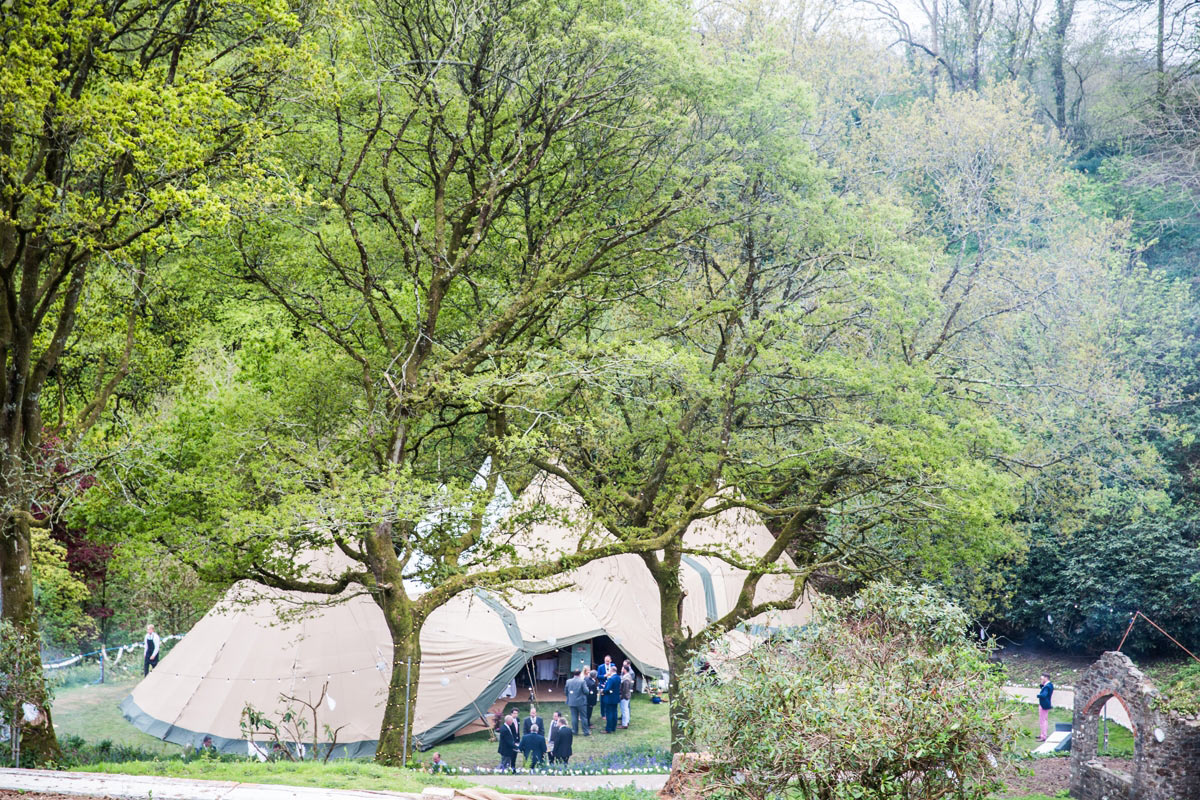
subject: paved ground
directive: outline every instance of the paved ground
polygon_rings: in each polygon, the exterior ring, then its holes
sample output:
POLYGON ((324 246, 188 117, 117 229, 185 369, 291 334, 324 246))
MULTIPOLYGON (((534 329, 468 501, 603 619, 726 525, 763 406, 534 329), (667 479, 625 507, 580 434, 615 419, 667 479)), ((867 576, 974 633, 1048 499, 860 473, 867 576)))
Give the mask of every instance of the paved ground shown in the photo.
MULTIPOLYGON (((1131 728, 1130 720, 1123 705, 1118 700, 1112 699, 1105 704, 1109 720, 1126 728, 1131 728)), ((1074 709, 1074 692, 1072 687, 1056 687, 1052 696, 1052 705, 1057 708, 1074 709)), ((1004 689, 1008 694, 1016 699, 1031 703, 1036 703, 1038 688, 1034 687, 1012 686, 1005 686, 1004 689)))
MULTIPOLYGON (((172 778, 156 776, 137 776, 22 769, 0 769, 0 790, 61 794, 70 796, 170 800, 379 800, 385 798, 409 798, 413 796, 381 791, 346 790, 172 778)), ((667 775, 583 776, 543 776, 515 775, 469 776, 470 782, 509 792, 541 792, 583 790, 631 785, 656 790, 664 785, 667 775)))
POLYGON ((102 797, 165 800, 324 800, 380 800, 384 798, 398 798, 402 795, 387 792, 335 790, 321 788, 239 783, 224 781, 209 781, 151 776, 135 776, 0 768, 0 789, 6 789, 84 797, 102 797))

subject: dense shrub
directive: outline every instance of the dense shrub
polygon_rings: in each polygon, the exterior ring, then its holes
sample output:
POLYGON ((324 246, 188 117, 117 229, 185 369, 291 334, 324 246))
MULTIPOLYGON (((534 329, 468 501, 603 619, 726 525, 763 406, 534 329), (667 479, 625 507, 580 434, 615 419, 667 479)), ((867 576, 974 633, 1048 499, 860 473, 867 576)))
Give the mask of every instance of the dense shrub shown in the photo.
MULTIPOLYGON (((1035 525, 1032 529, 1028 560, 1016 579, 1014 605, 1007 621, 1009 630, 1037 636, 1057 647, 1094 653, 1117 648, 1135 610, 1140 610, 1189 647, 1200 644, 1200 536, 1195 523, 1179 514, 1121 516, 1120 511, 1110 515, 1096 513, 1084 526, 1067 534, 1051 526, 1035 525)), ((1137 622, 1122 649, 1135 654, 1158 652, 1177 654, 1178 650, 1166 637, 1145 622, 1137 622)))
POLYGON ((847 600, 827 600, 818 607, 818 621, 789 641, 767 643, 709 673, 685 676, 682 682, 694 715, 688 726, 690 746, 711 760, 701 780, 715 797, 764 798, 775 796, 827 800, 838 798, 985 798, 998 787, 997 776, 1014 736, 1012 713, 1002 691, 1000 675, 988 664, 986 649, 965 637, 969 622, 963 611, 928 590, 915 590, 877 582, 847 600))
POLYGON ((249 761, 248 757, 239 755, 221 754, 182 747, 177 754, 164 756, 161 752, 147 750, 132 746, 114 743, 110 740, 103 740, 93 743, 75 735, 68 735, 61 738, 62 760, 56 765, 67 768, 104 763, 124 763, 150 761, 175 761, 188 762, 198 760, 228 762, 249 761))
POLYGON ((1160 702, 1164 710, 1174 711, 1184 716, 1192 716, 1200 714, 1200 664, 1191 663, 1177 671, 1170 680, 1163 685, 1159 686, 1162 696, 1160 702))

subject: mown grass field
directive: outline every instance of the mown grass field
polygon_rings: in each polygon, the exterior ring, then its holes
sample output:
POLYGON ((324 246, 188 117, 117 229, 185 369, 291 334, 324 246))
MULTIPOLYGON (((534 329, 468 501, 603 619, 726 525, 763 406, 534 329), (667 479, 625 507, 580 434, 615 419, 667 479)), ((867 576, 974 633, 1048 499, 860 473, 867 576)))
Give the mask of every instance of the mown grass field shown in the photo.
POLYGON ((262 763, 247 761, 232 762, 198 759, 187 762, 177 760, 104 763, 81 767, 78 771, 139 775, 150 775, 179 778, 317 787, 332 789, 350 789, 407 792, 418 792, 429 786, 466 787, 471 785, 468 781, 448 776, 433 775, 420 771, 392 768, 366 761, 336 760, 326 764, 311 762, 274 762, 262 763))
POLYGON ((132 747, 164 755, 172 755, 182 752, 182 748, 145 734, 124 719, 119 709, 119 704, 141 678, 140 673, 134 677, 125 677, 117 681, 96 685, 79 684, 56 691, 52 711, 52 717, 58 737, 74 735, 94 744, 107 740, 117 745, 132 747))
MULTIPOLYGON (((603 729, 603 718, 597 705, 593 718, 593 734, 589 737, 578 735, 574 737, 571 765, 583 765, 591 761, 604 760, 623 763, 622 755, 632 761, 654 749, 663 750, 669 749, 670 734, 667 702, 653 705, 647 696, 635 696, 631 702, 631 726, 607 736, 598 732, 603 729)), ((453 767, 478 769, 496 767, 499 762, 497 743, 491 739, 488 732, 480 732, 440 744, 427 752, 416 754, 418 762, 428 762, 435 752, 440 752, 444 760, 453 767)), ((565 704, 539 703, 538 707, 540 716, 549 722, 554 711, 560 711, 570 720, 565 704)), ((523 720, 528 714, 530 704, 513 702, 505 710, 518 709, 523 720)))

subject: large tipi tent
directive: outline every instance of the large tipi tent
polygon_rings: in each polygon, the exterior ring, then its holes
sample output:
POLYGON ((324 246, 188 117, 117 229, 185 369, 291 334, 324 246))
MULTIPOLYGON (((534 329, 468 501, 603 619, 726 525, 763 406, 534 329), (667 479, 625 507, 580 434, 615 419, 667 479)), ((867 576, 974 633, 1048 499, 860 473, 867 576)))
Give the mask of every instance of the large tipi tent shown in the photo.
MULTIPOLYGON (((121 703, 124 715, 145 732, 178 744, 198 745, 206 734, 224 752, 247 752, 248 745, 239 723, 246 703, 268 713, 282 708, 281 694, 316 701, 326 683, 329 691, 320 713, 320 727, 341 728, 335 755, 364 756, 374 753, 390 676, 391 642, 381 611, 367 595, 348 592, 334 603, 321 603, 299 617, 278 614, 279 607, 319 603, 318 598, 238 584, 121 703)), ((426 748, 480 721, 513 680, 536 656, 558 652, 606 635, 645 676, 659 677, 665 673, 657 587, 639 556, 625 554, 598 560, 548 583, 533 594, 465 592, 432 614, 421 632, 422 662, 414 666, 419 688, 412 704, 414 739, 426 748)), ((545 556, 604 540, 605 534, 592 523, 581 500, 562 480, 541 474, 516 503, 518 511, 552 508, 558 511, 512 535, 516 554, 545 556)), ((684 623, 695 631, 728 611, 736 600, 744 573, 714 556, 686 557, 684 623)), ((690 528, 685 541, 698 548, 733 547, 742 552, 762 552, 775 541, 755 515, 730 509, 690 528)), ((799 607, 752 620, 750 624, 776 627, 806 624, 812 611, 806 599, 799 607)), ((759 602, 787 597, 791 582, 780 575, 761 580, 755 599, 759 602)))

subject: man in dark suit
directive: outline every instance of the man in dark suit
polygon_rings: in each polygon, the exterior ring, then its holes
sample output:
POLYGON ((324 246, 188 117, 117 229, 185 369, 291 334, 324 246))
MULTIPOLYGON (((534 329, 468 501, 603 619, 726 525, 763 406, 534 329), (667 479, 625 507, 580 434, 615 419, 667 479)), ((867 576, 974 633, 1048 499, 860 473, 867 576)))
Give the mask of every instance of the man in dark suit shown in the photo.
POLYGON ((584 678, 587 691, 587 728, 590 733, 592 721, 593 712, 599 698, 599 684, 594 673, 584 667, 585 673, 584 678))
POLYGON ((506 769, 515 772, 515 761, 518 751, 518 727, 515 712, 506 717, 498 732, 499 743, 498 750, 500 757, 500 768, 502 772, 506 769))
POLYGON ((570 711, 571 725, 574 733, 579 733, 581 722, 584 736, 590 735, 590 723, 587 717, 587 689, 585 679, 580 676, 580 669, 572 671, 572 678, 566 682, 565 687, 568 707, 570 711))
POLYGON ((604 684, 601 701, 603 705, 602 710, 606 721, 605 733, 615 733, 617 724, 617 712, 620 696, 621 679, 614 670, 609 675, 604 684))
POLYGON ((532 726, 536 725, 539 731, 546 731, 547 729, 543 719, 538 715, 536 707, 530 706, 530 714, 524 721, 522 725, 522 735, 530 733, 532 726))
POLYGON ((558 727, 567 725, 565 718, 557 710, 553 712, 546 737, 547 741, 547 760, 550 765, 555 763, 554 747, 558 727))
POLYGON ((542 765, 547 751, 547 745, 545 737, 540 732, 540 728, 536 724, 531 726, 530 732, 525 734, 521 739, 519 747, 520 752, 528 759, 530 768, 535 769, 542 765))
POLYGON ((567 765, 572 754, 573 733, 570 727, 564 723, 556 728, 554 732, 553 751, 554 760, 563 766, 567 765))

